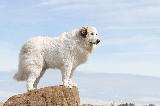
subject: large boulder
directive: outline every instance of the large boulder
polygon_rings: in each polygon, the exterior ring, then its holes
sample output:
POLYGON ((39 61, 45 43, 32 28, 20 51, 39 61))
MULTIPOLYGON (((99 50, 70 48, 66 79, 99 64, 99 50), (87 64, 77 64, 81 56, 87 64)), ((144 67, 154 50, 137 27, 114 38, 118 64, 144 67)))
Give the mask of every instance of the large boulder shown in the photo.
POLYGON ((4 104, 4 106, 80 106, 80 101, 78 89, 75 87, 71 88, 67 88, 63 86, 55 86, 53 87, 47 87, 39 89, 33 90, 33 91, 22 94, 20 94, 10 97, 4 104))

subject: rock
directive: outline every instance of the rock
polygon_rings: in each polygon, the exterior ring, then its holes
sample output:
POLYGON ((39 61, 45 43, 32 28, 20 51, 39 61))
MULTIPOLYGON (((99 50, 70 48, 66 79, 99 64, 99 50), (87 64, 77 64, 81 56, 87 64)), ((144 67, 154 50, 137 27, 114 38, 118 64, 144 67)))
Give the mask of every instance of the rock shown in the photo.
POLYGON ((80 106, 80 101, 78 89, 76 87, 70 88, 66 88, 63 86, 54 86, 52 87, 47 87, 39 89, 37 89, 27 93, 21 94, 16 95, 9 98, 4 104, 4 106, 80 106))
POLYGON ((91 104, 82 104, 84 105, 80 105, 83 106, 95 106, 91 104))
POLYGON ((0 102, 0 106, 3 106, 3 104, 4 103, 0 102))

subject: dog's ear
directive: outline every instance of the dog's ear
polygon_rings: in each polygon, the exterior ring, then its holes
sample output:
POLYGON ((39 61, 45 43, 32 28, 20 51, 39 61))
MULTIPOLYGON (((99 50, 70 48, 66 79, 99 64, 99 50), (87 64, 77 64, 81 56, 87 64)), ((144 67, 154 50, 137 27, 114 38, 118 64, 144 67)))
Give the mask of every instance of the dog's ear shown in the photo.
POLYGON ((86 38, 87 32, 87 28, 86 27, 82 27, 80 31, 81 36, 84 38, 86 38))

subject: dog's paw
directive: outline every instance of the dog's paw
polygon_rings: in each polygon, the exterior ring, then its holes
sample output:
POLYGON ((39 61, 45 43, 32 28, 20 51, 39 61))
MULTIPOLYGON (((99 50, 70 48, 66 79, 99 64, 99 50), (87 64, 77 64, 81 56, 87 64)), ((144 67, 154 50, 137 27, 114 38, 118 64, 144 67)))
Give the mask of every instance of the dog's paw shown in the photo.
POLYGON ((70 80, 65 80, 63 83, 63 85, 67 88, 72 88, 72 85, 70 84, 70 80))
POLYGON ((68 88, 72 88, 72 85, 68 84, 64 84, 65 87, 68 88))
POLYGON ((77 84, 71 79, 69 79, 69 83, 73 88, 73 86, 77 87, 77 84))
POLYGON ((28 92, 30 92, 36 89, 37 88, 28 88, 28 92))
POLYGON ((78 86, 77 83, 72 83, 72 87, 73 86, 77 87, 78 86))

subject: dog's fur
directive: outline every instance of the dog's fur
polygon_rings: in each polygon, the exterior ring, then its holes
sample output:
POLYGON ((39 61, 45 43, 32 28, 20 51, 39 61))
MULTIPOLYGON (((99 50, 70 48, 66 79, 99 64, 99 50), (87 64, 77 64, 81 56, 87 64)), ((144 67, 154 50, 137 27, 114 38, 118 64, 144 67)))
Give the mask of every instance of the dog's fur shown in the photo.
POLYGON ((43 75, 47 68, 56 68, 61 70, 62 75, 62 79, 64 86, 69 87, 76 86, 76 84, 72 80, 73 73, 77 66, 81 64, 86 62, 89 54, 93 51, 99 42, 99 36, 98 36, 96 28, 90 26, 86 27, 83 27, 76 29, 72 30, 71 32, 67 32, 63 33, 60 37, 55 38, 47 37, 36 37, 29 40, 24 44, 20 52, 19 59, 19 67, 18 71, 14 76, 15 79, 19 81, 24 80, 28 81, 27 82, 27 90, 32 90, 36 88, 38 83, 40 79, 43 75))

